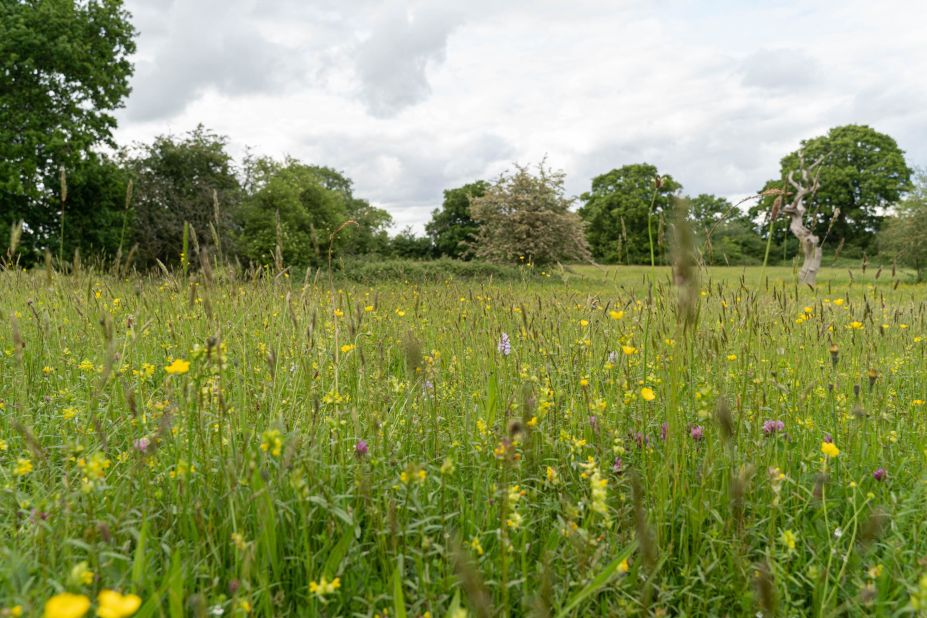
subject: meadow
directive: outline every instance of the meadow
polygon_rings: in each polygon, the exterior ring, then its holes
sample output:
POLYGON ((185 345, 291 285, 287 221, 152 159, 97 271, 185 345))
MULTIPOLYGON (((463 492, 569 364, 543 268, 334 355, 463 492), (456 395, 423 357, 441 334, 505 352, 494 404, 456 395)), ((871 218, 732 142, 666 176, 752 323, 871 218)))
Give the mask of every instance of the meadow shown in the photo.
POLYGON ((669 269, 588 266, 506 280, 352 283, 316 270, 303 275, 200 273, 151 276, 8 270, 0 280, 0 616, 371 616, 752 616, 915 615, 927 611, 927 289, 888 269, 823 269, 816 289, 798 286, 790 268, 716 268, 700 271, 689 300, 674 287, 669 269))

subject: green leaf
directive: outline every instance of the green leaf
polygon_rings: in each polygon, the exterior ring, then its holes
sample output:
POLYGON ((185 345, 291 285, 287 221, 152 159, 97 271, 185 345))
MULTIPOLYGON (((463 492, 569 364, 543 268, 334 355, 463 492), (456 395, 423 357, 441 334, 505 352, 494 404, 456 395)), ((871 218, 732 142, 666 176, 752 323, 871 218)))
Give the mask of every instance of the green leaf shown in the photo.
POLYGON ((393 584, 393 592, 394 614, 396 618, 407 618, 403 591, 402 586, 403 556, 400 554, 397 558, 397 566, 392 576, 393 584))
POLYGON ((169 610, 169 614, 171 618, 184 618, 184 576, 180 551, 175 549, 172 555, 167 579, 169 610))
POLYGON ((458 589, 455 593, 450 605, 445 615, 445 618, 454 618, 459 610, 460 608, 460 592, 458 589))
POLYGON ((338 542, 330 552, 326 561, 323 567, 323 574, 329 578, 333 578, 336 574, 341 562, 351 546, 355 530, 351 527, 345 527, 344 531, 338 542))
POLYGON ((132 582, 134 587, 138 588, 142 585, 146 567, 145 555, 148 525, 147 520, 145 520, 139 533, 137 544, 135 550, 132 571, 132 582))
POLYGON ((621 563, 629 557, 637 547, 636 540, 628 546, 592 580, 583 588, 573 595, 567 603, 557 615, 557 618, 563 618, 571 613, 580 603, 600 590, 611 578, 621 563))

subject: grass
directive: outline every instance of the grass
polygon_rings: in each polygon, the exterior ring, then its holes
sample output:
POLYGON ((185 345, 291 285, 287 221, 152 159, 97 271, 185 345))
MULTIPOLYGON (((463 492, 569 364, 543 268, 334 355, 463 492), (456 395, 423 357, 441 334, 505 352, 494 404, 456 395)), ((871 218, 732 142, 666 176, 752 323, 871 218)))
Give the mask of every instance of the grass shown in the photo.
POLYGON ((927 604, 926 448, 927 442, 927 289, 888 272, 823 270, 816 290, 798 287, 789 268, 720 268, 701 273, 695 322, 684 328, 666 268, 624 268, 585 267, 556 270, 544 280, 353 283, 265 277, 244 281, 191 277, 123 278, 86 272, 65 276, 41 271, 0 274, 0 597, 0 615, 40 616, 45 601, 64 590, 95 600, 103 588, 136 594, 143 601, 135 616, 300 616, 845 615, 903 615, 927 604), (509 336, 511 354, 499 351, 503 332, 509 336), (840 454, 824 455, 829 438, 840 454))

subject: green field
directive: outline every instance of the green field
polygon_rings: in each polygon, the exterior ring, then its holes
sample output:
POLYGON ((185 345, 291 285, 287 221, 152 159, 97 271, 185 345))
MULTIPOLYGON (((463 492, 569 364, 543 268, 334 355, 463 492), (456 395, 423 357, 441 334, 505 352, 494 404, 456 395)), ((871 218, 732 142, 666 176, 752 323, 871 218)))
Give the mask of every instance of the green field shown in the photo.
POLYGON ((104 588, 140 597, 138 616, 351 616, 862 615, 911 615, 927 606, 927 286, 914 286, 903 273, 824 269, 815 290, 797 285, 789 268, 717 268, 701 273, 686 317, 667 269, 582 266, 511 281, 383 282, 375 286, 331 280, 321 271, 301 277, 119 277, 84 272, 67 276, 40 271, 0 273, 0 616, 40 616, 48 598, 65 591, 96 601, 104 588))

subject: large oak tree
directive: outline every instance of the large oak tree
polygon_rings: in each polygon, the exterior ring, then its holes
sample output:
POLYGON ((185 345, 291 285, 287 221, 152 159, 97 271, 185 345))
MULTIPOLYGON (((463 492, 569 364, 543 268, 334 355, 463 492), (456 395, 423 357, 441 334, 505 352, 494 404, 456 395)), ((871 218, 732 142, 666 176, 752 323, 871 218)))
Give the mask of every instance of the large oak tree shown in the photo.
POLYGON ((25 220, 27 232, 26 245, 49 244, 60 223, 60 207, 49 195, 50 188, 56 184, 60 166, 72 171, 86 162, 95 146, 111 143, 116 122, 112 112, 121 106, 130 89, 128 82, 134 68, 129 59, 135 48, 134 39, 135 31, 120 0, 4 0, 0 5, 0 223, 7 227, 12 221, 25 220))
MULTIPOLYGON (((584 204, 578 213, 587 222, 587 237, 594 256, 598 261, 613 262, 644 263, 650 260, 650 238, 648 234, 648 219, 658 218, 672 207, 672 196, 681 186, 670 176, 661 176, 655 166, 646 163, 626 165, 595 177, 590 191, 580 196, 584 204)), ((651 219, 651 232, 656 243, 656 223, 651 219)))
MULTIPOLYGON (((881 226, 885 209, 898 201, 911 187, 911 171, 905 160, 904 153, 893 138, 864 125, 846 125, 832 128, 827 134, 802 141, 799 149, 785 156, 780 163, 780 180, 770 180, 763 189, 792 189, 787 181, 789 173, 797 174, 801 165, 801 156, 807 162, 820 160, 819 172, 819 187, 815 193, 807 198, 806 204, 812 232, 820 238, 864 250, 868 247, 881 226)), ((769 212, 776 196, 770 194, 754 209, 754 214, 769 212)))

